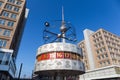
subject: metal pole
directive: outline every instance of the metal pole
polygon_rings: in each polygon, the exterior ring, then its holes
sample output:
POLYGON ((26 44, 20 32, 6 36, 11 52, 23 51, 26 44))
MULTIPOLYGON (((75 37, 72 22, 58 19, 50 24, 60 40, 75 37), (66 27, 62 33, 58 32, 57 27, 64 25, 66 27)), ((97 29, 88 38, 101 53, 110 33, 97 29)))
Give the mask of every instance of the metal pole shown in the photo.
POLYGON ((20 77, 22 69, 23 63, 21 63, 19 72, 18 79, 19 80, 20 80, 20 77))
POLYGON ((65 43, 65 32, 63 35, 63 43, 65 43))
POLYGON ((2 72, 0 72, 0 80, 2 80, 2 72))
POLYGON ((62 36, 63 40, 62 38, 63 43, 65 43, 65 34, 66 28, 64 18, 64 9, 62 5, 62 23, 61 28, 62 36))
POLYGON ((66 76, 64 76, 64 80, 66 80, 66 76))

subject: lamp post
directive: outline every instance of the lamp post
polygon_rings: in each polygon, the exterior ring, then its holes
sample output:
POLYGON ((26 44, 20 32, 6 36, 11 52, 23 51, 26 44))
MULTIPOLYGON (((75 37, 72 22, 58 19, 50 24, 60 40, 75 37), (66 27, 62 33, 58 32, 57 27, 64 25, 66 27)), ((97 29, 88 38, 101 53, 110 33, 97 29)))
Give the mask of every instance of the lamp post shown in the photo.
POLYGON ((22 69, 23 63, 21 63, 19 72, 18 79, 19 80, 20 80, 20 77, 22 69))

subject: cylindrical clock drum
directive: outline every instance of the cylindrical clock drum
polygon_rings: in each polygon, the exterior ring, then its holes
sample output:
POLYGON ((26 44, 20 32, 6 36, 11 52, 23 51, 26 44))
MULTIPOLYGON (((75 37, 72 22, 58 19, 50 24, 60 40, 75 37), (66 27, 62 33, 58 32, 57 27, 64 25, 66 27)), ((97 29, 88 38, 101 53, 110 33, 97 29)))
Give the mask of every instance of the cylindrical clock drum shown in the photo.
POLYGON ((56 43, 52 43, 46 44, 44 45, 39 47, 37 51, 36 59, 35 68, 35 74, 39 74, 39 76, 53 77, 53 80, 64 80, 65 77, 70 76, 76 76, 84 73, 85 72, 84 65, 82 61, 83 55, 81 49, 76 46, 76 45, 70 43, 54 42, 56 43))

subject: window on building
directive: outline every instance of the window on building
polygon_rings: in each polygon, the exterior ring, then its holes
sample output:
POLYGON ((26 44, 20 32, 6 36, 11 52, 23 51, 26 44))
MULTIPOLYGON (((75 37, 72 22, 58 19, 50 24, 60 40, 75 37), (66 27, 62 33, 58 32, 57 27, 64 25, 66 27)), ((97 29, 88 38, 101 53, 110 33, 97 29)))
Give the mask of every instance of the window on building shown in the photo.
POLYGON ((1 25, 5 25, 6 20, 2 19, 0 19, 0 23, 1 25))
POLYGON ((14 7, 14 11, 18 12, 19 10, 19 8, 18 7, 14 7))
POLYGON ((5 8, 9 10, 13 10, 12 9, 13 6, 9 4, 6 4, 5 8))
POLYGON ((101 47, 101 44, 99 42, 98 47, 101 47))
POLYGON ((2 2, 0 2, 0 8, 2 6, 2 2))
POLYGON ((104 46, 103 51, 106 51, 105 47, 104 46))
POLYGON ((110 64, 110 61, 108 59, 107 63, 110 64))
POLYGON ((102 66, 102 62, 100 62, 101 67, 102 66))
POLYGON ((102 58, 104 58, 104 55, 102 55, 102 58))
POLYGON ((104 42, 101 42, 101 45, 104 46, 104 42))
POLYGON ((12 13, 11 16, 11 18, 16 19, 16 17, 17 15, 12 13))
POLYGON ((118 43, 119 43, 119 40, 114 40, 118 43))
POLYGON ((104 67, 106 64, 106 62, 104 62, 104 67))
POLYGON ((98 55, 98 59, 101 59, 100 55, 99 57, 98 55))
POLYGON ((101 47, 100 51, 103 52, 102 48, 101 47))
POLYGON ((102 32, 105 34, 107 34, 107 32, 105 31, 102 32))
POLYGON ((2 64, 7 65, 8 65, 10 57, 10 54, 9 53, 5 53, 4 56, 4 61, 3 59, 2 64))
POLYGON ((2 32, 2 28, 0 28, 0 34, 2 32))
POLYGON ((96 37, 98 37, 98 34, 96 34, 96 37))
POLYGON ((95 38, 95 35, 93 35, 93 38, 95 38))
POLYGON ((98 47, 98 45, 94 45, 96 46, 97 49, 98 47))
POLYGON ((8 2, 13 3, 15 3, 15 0, 8 0, 8 2))
POLYGON ((96 42, 98 41, 94 40, 95 43, 98 43, 96 42))
POLYGON ((110 53, 110 54, 113 59, 114 55, 111 51, 110 53))
POLYGON ((6 36, 10 36, 11 31, 9 30, 4 30, 4 31, 3 35, 6 36))
POLYGON ((0 63, 1 65, 2 61, 4 55, 4 52, 0 52, 0 63))
POLYGON ((8 27, 12 27, 14 24, 14 22, 12 21, 8 21, 7 25, 8 27))
POLYGON ((112 47, 108 47, 108 48, 111 52, 112 48, 112 47))
POLYGON ((99 42, 99 39, 97 37, 96 41, 99 42))
POLYGON ((21 1, 17 1, 16 3, 17 5, 21 5, 22 2, 21 1))
POLYGON ((3 11, 2 14, 3 16, 8 17, 9 16, 9 12, 3 11))
POLYGON ((0 47, 6 47, 7 41, 5 40, 0 39, 0 47))
POLYGON ((99 50, 97 50, 97 54, 99 54, 99 50))
POLYGON ((120 61, 118 61, 118 64, 120 64, 120 61))
POLYGON ((0 36, 2 33, 2 28, 0 28, 0 36))
POLYGON ((100 31, 99 30, 98 34, 101 35, 100 31))
POLYGON ((102 37, 100 37, 99 40, 102 40, 102 37))
POLYGON ((107 41, 107 44, 110 45, 110 41, 107 41))
POLYGON ((105 54, 106 57, 109 57, 107 56, 109 55, 105 54))
POLYGON ((120 47, 119 43, 117 46, 120 47))
POLYGON ((118 52, 118 49, 116 48, 113 49, 115 50, 113 51, 118 52))

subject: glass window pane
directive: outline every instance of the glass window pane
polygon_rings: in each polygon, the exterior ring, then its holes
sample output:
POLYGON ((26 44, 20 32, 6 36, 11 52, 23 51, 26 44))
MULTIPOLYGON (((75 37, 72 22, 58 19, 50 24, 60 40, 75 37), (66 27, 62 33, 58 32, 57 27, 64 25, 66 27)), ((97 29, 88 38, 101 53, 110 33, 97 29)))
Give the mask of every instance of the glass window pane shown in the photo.
POLYGON ((3 35, 6 36, 10 36, 11 31, 9 30, 4 30, 4 31, 3 35))
POLYGON ((21 1, 17 1, 16 4, 19 5, 21 4, 21 1))
POLYGON ((14 11, 18 12, 19 10, 19 8, 18 7, 14 7, 14 11))
POLYGON ((0 2, 0 8, 2 6, 2 2, 0 2))
POLYGON ((8 65, 9 61, 10 55, 9 53, 4 53, 3 60, 2 58, 2 63, 0 64, 8 65))
POLYGON ((0 39, 0 47, 2 47, 3 42, 4 41, 0 39))
POLYGON ((0 52, 0 65, 2 62, 2 58, 3 60, 4 53, 0 52))
POLYGON ((3 11, 2 14, 3 16, 8 17, 9 16, 9 12, 3 11))
POLYGON ((8 21, 8 22, 7 26, 10 27, 11 27, 15 24, 14 23, 13 21, 8 21))
POLYGON ((0 36, 2 34, 2 30, 4 29, 0 28, 0 36))
POLYGON ((5 40, 0 39, 0 47, 6 47, 7 41, 5 40))
POLYGON ((5 25, 6 20, 0 19, 0 23, 1 25, 5 25))
POLYGON ((16 19, 16 14, 12 14, 11 17, 12 18, 16 19))
POLYGON ((6 9, 11 10, 12 10, 12 5, 7 4, 5 7, 6 9))
POLYGON ((2 32, 2 28, 0 28, 0 34, 2 32))
POLYGON ((2 60, 4 55, 4 53, 2 52, 0 52, 0 60, 2 60))
POLYGON ((3 47, 6 47, 7 41, 5 40, 3 40, 3 47))
POLYGON ((16 1, 14 0, 8 0, 8 2, 14 3, 16 1))

